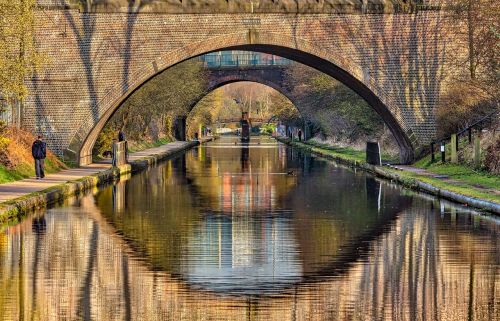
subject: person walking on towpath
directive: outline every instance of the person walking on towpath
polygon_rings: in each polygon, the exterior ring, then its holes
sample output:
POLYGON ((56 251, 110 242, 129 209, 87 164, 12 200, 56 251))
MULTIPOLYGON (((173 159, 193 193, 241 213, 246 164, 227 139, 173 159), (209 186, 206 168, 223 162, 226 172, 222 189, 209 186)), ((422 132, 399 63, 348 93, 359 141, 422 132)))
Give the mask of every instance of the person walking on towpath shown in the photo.
POLYGON ((44 160, 46 157, 46 143, 42 141, 42 136, 39 135, 37 139, 33 144, 32 147, 32 155, 35 161, 35 167, 36 179, 41 179, 45 177, 44 168, 44 160))

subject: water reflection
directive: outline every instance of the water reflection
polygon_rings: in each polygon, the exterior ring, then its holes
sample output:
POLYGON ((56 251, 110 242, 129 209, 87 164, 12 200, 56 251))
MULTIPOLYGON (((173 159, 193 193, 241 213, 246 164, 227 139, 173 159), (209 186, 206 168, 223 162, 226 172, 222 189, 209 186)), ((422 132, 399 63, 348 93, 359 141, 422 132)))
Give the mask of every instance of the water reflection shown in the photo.
POLYGON ((67 206, 48 210, 0 233, 0 320, 350 320, 494 320, 500 317, 499 238, 500 230, 498 221, 466 212, 460 208, 406 192, 395 186, 289 149, 270 140, 252 141, 246 149, 228 139, 194 150, 181 157, 90 195, 77 199, 67 206))

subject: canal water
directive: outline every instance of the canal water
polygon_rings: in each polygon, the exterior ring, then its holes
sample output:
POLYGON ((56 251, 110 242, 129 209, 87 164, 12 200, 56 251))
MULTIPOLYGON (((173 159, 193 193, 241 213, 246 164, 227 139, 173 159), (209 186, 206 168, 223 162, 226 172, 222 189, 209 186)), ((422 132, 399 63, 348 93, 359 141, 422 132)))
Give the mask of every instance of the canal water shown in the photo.
POLYGON ((0 320, 280 320, 500 320, 500 222, 497 218, 480 215, 468 209, 415 193, 357 170, 340 166, 287 147, 270 138, 253 138, 249 144, 241 145, 236 137, 227 137, 191 150, 180 156, 143 172, 31 216, 17 225, 6 227, 0 232, 0 320))

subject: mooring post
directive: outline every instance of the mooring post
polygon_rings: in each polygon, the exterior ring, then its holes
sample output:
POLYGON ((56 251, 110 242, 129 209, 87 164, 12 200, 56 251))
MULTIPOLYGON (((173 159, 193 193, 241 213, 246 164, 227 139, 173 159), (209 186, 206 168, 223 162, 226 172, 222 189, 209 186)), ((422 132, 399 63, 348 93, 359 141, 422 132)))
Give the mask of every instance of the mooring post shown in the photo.
POLYGON ((382 164, 381 160, 381 156, 380 147, 378 142, 367 142, 366 149, 366 161, 368 164, 381 166, 380 165, 382 164))
POLYGON ((127 146, 128 146, 127 141, 124 141, 120 142, 114 141, 112 147, 112 166, 114 167, 118 167, 124 165, 128 163, 127 146))

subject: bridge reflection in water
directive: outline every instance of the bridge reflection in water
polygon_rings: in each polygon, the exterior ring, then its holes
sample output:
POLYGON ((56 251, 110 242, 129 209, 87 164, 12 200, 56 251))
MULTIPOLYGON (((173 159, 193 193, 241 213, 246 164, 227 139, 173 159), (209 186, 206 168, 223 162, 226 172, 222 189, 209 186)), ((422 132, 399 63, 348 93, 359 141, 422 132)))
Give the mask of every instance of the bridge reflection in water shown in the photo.
POLYGON ((251 141, 248 146, 234 145, 235 137, 209 144, 145 172, 32 218, 5 230, 0 236, 0 319, 5 320, 315 320, 493 320, 499 317, 499 224, 493 220, 413 194, 354 170, 342 168, 265 139, 251 141))

